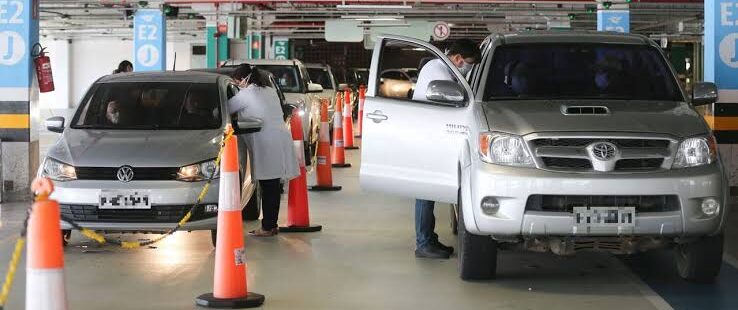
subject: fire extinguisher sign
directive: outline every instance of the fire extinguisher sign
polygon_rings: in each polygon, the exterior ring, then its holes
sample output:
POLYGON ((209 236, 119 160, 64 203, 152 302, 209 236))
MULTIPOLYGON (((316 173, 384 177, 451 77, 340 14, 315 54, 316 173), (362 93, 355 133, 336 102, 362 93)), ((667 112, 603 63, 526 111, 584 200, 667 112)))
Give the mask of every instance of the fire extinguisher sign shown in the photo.
POLYGON ((30 0, 0 0, 0 87, 30 87, 30 82, 32 69, 30 57, 30 46, 34 44, 38 39, 37 32, 32 30, 38 29, 38 21, 31 19, 32 6, 35 4, 30 0))
POLYGON ((139 9, 134 16, 134 71, 161 71, 166 70, 166 26, 165 19, 161 10, 157 9, 139 9))

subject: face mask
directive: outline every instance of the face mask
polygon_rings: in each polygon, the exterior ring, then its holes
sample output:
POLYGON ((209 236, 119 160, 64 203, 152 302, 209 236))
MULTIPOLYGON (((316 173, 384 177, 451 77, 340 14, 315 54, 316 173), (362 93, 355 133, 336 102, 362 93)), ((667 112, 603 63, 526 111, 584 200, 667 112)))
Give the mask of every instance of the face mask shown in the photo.
POLYGON ((461 68, 458 68, 460 72, 463 76, 465 76, 471 71, 473 64, 467 63, 465 60, 461 68))
POLYGON ((119 112, 114 113, 110 114, 110 119, 111 123, 116 124, 118 124, 120 119, 120 115, 119 112))
POLYGON ((280 78, 279 80, 279 84, 282 86, 287 86, 287 79, 285 78, 280 78))

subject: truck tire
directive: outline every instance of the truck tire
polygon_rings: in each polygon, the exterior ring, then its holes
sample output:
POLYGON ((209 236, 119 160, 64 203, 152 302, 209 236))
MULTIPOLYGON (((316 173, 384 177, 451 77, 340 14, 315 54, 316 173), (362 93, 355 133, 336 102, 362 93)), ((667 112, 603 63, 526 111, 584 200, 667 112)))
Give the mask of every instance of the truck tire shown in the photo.
POLYGON ((718 235, 704 237, 688 243, 678 244, 675 249, 675 257, 677 269, 679 276, 688 281, 701 282, 711 282, 716 278, 720 271, 722 263, 724 238, 722 233, 718 235))
POLYGON ((497 242, 488 236, 473 235, 466 230, 464 221, 463 208, 461 202, 461 197, 458 198, 458 244, 459 248, 458 261, 459 271, 461 279, 466 281, 475 280, 487 280, 494 279, 496 275, 497 255, 497 242))

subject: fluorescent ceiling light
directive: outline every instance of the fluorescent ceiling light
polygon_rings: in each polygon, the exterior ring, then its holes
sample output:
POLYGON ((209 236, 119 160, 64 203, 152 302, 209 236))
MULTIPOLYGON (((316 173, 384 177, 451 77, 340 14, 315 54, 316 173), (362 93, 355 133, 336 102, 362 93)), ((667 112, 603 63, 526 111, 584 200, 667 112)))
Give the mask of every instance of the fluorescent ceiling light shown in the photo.
POLYGON ((358 18, 355 20, 360 21, 396 21, 402 18, 403 17, 396 18, 398 17, 370 17, 368 18, 358 18))
POLYGON ((354 16, 348 15, 350 16, 341 16, 342 19, 353 19, 359 21, 396 21, 402 19, 404 19, 404 16, 398 16, 392 15, 384 16, 378 15, 374 16, 364 15, 352 15, 354 16))
POLYGON ((376 23, 369 23, 367 24, 360 24, 356 26, 359 27, 364 27, 368 28, 377 27, 408 27, 411 25, 407 23, 388 23, 384 24, 376 23))
POLYGON ((389 10, 404 9, 412 9, 412 6, 408 5, 337 5, 336 8, 339 9, 345 10, 349 9, 364 10, 385 9, 389 10))

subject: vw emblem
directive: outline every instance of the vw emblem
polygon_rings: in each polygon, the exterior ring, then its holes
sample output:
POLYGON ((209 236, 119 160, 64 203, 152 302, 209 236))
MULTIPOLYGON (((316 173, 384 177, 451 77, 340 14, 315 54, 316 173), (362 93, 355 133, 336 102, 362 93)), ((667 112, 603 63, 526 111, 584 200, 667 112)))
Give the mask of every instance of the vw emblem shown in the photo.
POLYGON ((607 161, 612 160, 615 156, 617 149, 615 145, 611 143, 605 142, 600 142, 592 145, 591 149, 591 153, 594 158, 601 161, 607 161))
POLYGON ((133 168, 129 166, 123 166, 118 169, 117 174, 118 175, 116 175, 119 181, 124 182, 129 182, 133 179, 134 175, 133 168))

